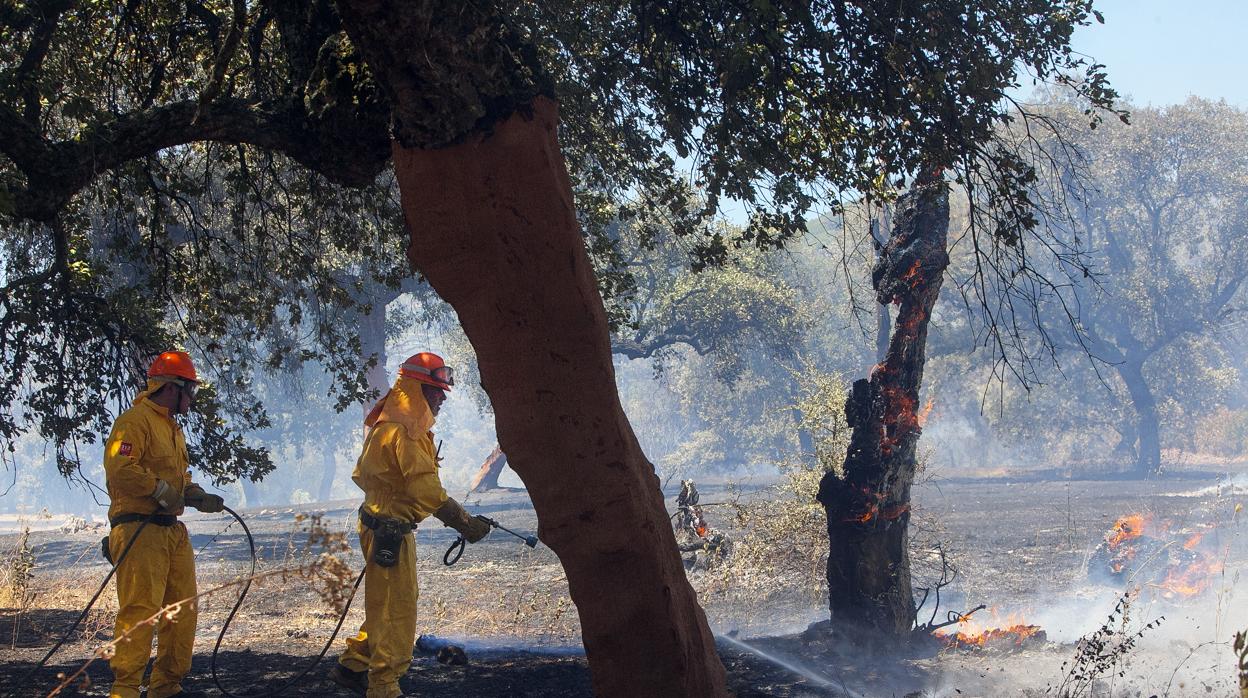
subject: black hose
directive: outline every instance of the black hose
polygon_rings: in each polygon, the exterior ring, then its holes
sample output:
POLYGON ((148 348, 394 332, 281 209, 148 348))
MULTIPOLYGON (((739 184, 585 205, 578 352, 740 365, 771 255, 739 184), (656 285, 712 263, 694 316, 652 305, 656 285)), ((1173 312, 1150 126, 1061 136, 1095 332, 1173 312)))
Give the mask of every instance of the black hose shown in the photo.
POLYGON ((227 617, 218 636, 211 655, 210 666, 213 681, 219 691, 228 698, 266 698, 279 695, 310 672, 326 654, 334 641, 345 619, 355 595, 364 577, 367 564, 355 581, 351 594, 347 599, 333 632, 323 648, 307 668, 288 680, 277 688, 270 691, 248 694, 236 694, 229 691, 221 684, 217 666, 218 655, 221 644, 230 624, 239 610, 250 588, 251 581, 255 574, 257 559, 254 540, 250 531, 241 517, 228 507, 223 507, 225 511, 235 518, 244 530, 250 546, 252 561, 251 571, 234 606, 227 617))
POLYGON ((137 540, 140 534, 150 521, 145 519, 132 536, 118 558, 117 562, 111 568, 98 589, 68 630, 36 665, 31 668, 17 683, 15 688, 7 694, 5 698, 12 698, 17 695, 16 688, 26 686, 40 668, 44 667, 49 660, 70 637, 101 595, 137 540))
POLYGON ((443 564, 449 567, 454 565, 462 557, 466 544, 466 539, 461 536, 454 541, 444 554, 443 559, 443 564))

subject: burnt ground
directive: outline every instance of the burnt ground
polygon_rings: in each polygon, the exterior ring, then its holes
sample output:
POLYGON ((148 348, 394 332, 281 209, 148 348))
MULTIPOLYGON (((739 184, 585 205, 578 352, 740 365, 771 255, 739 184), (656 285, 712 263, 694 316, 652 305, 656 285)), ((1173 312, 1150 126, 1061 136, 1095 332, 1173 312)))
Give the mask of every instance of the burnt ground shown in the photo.
MULTIPOLYGON (((503 697, 508 696, 592 696, 589 671, 584 656, 511 650, 504 652, 474 654, 468 666, 444 666, 430 656, 417 655, 401 686, 410 695, 503 697)), ((313 661, 311 657, 271 652, 221 652, 217 663, 223 688, 239 696, 257 695, 278 688, 313 661)), ((807 696, 834 695, 805 685, 809 681, 731 648, 723 648, 720 653, 728 670, 730 684, 738 696, 807 696)), ((323 659, 308 675, 281 692, 283 696, 350 696, 323 678, 332 663, 323 659)), ((104 663, 96 662, 86 670, 87 681, 77 680, 62 696, 106 696, 111 674, 104 663)), ((40 672, 31 686, 48 687, 18 692, 22 696, 43 695, 57 683, 56 674, 77 672, 82 663, 53 662, 56 666, 40 672)), ((184 687, 208 690, 211 696, 218 694, 212 683, 208 655, 197 653, 191 675, 197 680, 185 682, 184 687)), ((4 690, 9 690, 11 678, 26 673, 29 662, 4 662, 4 690)))
MULTIPOLYGON (((1150 631, 1088 695, 1232 696, 1235 670, 1228 643, 1232 632, 1248 627, 1248 540, 1237 504, 1248 506, 1248 478, 1240 472, 1203 472, 1192 469, 1151 481, 1057 478, 1048 473, 989 479, 932 478, 915 488, 915 585, 932 575, 938 541, 960 573, 943 591, 939 615, 984 603, 997 612, 999 624, 1032 623, 1043 626, 1048 638, 1018 647, 999 645, 978 651, 942 650, 938 644, 890 658, 864 654, 856 637, 831 642, 800 630, 823 616, 809 594, 771 595, 766 608, 730 595, 705 596, 704 606, 717 633, 731 688, 740 696, 941 696, 1054 695, 1078 649, 1077 641, 1102 623, 1122 589, 1087 580, 1086 566, 1094 548, 1117 517, 1139 510, 1178 537, 1205 532, 1203 547, 1222 563, 1206 590, 1191 600, 1171 594, 1152 579, 1135 579, 1128 586, 1137 590, 1124 627, 1132 632, 1164 614, 1162 628, 1150 631), (742 639, 771 658, 763 658, 737 643, 742 639)), ((454 534, 436 525, 418 532, 422 629, 464 646, 471 661, 465 666, 445 666, 420 650, 403 686, 412 694, 491 696, 590 696, 589 672, 579 646, 578 624, 557 559, 543 546, 533 551, 498 533, 468 550, 456 567, 442 567, 441 556, 454 534)), ((255 586, 225 639, 218 663, 225 688, 239 695, 259 695, 307 665, 328 639, 337 615, 307 579, 293 572, 255 586)), ((31 533, 36 562, 28 610, 0 609, 0 695, 51 646, 107 572, 97 550, 102 530, 52 531, 31 533)), ((261 571, 306 566, 321 551, 306 547, 308 521, 295 520, 300 513, 320 512, 325 530, 346 534, 348 564, 358 569, 350 501, 327 504, 242 511, 257 541, 261 571)), ((244 574, 249 566, 246 543, 238 530, 219 517, 189 517, 202 592, 244 574)), ((45 695, 57 671, 73 672, 110 633, 116 597, 110 587, 81 629, 37 681, 16 695, 45 695)), ((238 590, 230 588, 203 598, 192 678, 212 695, 208 656, 238 590)), ((537 523, 522 491, 474 496, 468 506, 523 532, 532 531, 537 523)), ((345 696, 322 679, 329 659, 282 695, 345 696)), ((106 696, 108 667, 98 660, 86 670, 91 682, 76 695, 106 696)), ((720 484, 700 482, 704 503, 722 498, 720 484)), ((708 507, 710 524, 731 532, 726 515, 708 507)), ((342 632, 353 632, 362 615, 353 607, 342 632)), ((11 549, 17 537, 0 535, 0 551, 11 549)), ((690 580, 702 590, 706 579, 695 571, 690 580)))

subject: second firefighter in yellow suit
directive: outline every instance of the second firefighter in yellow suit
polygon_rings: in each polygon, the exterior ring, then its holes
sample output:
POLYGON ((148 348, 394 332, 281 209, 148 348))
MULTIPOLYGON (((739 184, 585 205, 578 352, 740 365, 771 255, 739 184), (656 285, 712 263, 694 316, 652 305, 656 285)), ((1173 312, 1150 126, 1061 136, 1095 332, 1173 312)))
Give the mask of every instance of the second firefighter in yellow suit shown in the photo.
MULTIPOLYGON (((110 507, 110 559, 117 561, 116 583, 119 605, 115 623, 116 649, 109 663, 115 676, 109 698, 138 698, 143 674, 151 652, 154 626, 143 623, 164 607, 197 595, 193 554, 185 526, 177 519, 187 504, 206 512, 222 512, 223 500, 191 482, 184 436, 173 416, 187 413, 199 382, 189 356, 183 352, 164 352, 149 367, 147 388, 137 396, 132 407, 119 415, 106 442, 104 464, 110 507), (133 537, 134 542, 123 559, 118 559, 133 537)), ((181 681, 190 669, 197 616, 194 601, 159 622, 157 634, 157 657, 150 676, 148 698, 193 698, 203 694, 182 689, 181 681)))
POLYGON ((453 380, 451 371, 437 355, 422 352, 405 360, 393 387, 364 420, 369 430, 352 478, 365 494, 360 512, 359 537, 365 561, 365 619, 357 636, 346 641, 347 648, 329 674, 332 681, 366 698, 397 698, 403 695, 398 682, 410 666, 416 634, 417 590, 414 526, 431 515, 458 531, 468 542, 478 542, 491 530, 485 519, 469 516, 455 500, 448 497, 440 481, 432 426, 453 380))

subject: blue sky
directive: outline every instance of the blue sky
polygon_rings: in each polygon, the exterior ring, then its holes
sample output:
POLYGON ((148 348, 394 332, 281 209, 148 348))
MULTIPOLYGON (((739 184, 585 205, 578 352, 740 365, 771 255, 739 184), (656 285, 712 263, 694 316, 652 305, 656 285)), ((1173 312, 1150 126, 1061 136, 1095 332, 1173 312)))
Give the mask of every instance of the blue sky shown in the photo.
POLYGON ((1111 82, 1120 93, 1129 97, 1137 104, 1159 106, 1183 102, 1188 95, 1222 99, 1241 108, 1248 108, 1248 0, 1094 0, 1094 5, 1105 17, 1105 25, 1094 24, 1077 32, 1072 43, 1075 48, 1107 66, 1111 82))

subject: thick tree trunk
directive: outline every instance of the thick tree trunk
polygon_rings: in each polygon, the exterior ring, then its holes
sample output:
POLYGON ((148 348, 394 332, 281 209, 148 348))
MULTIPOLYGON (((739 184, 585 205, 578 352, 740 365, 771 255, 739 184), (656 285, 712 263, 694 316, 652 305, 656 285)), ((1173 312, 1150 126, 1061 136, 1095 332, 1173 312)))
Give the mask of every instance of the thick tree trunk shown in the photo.
POLYGON ((1136 431, 1138 438, 1137 457, 1134 468, 1137 475, 1143 477, 1160 472, 1159 416, 1155 397, 1143 374, 1142 360, 1129 359, 1116 365, 1119 374, 1127 388, 1136 416, 1136 431))
POLYGON ((882 639, 907 637, 914 626, 915 610, 910 578, 908 535, 911 486, 915 475, 917 442, 921 432, 916 411, 924 366, 928 322, 948 263, 946 248, 949 215, 947 186, 937 177, 924 177, 898 202, 896 224, 872 274, 878 302, 901 305, 885 359, 872 370, 870 378, 855 381, 845 409, 852 432, 842 477, 830 472, 822 479, 817 500, 825 507, 830 547, 828 567, 829 599, 833 629, 853 636, 882 639))
POLYGON ((607 696, 725 696, 725 677, 707 621, 685 576, 653 466, 643 454, 619 403, 605 313, 577 223, 570 185, 556 137, 557 109, 553 101, 538 97, 529 116, 513 115, 487 135, 469 136, 465 142, 439 149, 394 148, 395 168, 412 240, 408 257, 456 312, 478 356, 482 383, 495 409, 499 443, 530 492, 539 520, 539 537, 561 558, 578 612, 596 694, 607 696))
POLYGON ((507 464, 507 456, 497 445, 485 460, 477 474, 470 483, 469 488, 470 493, 479 493, 498 488, 498 481, 503 469, 507 464))

